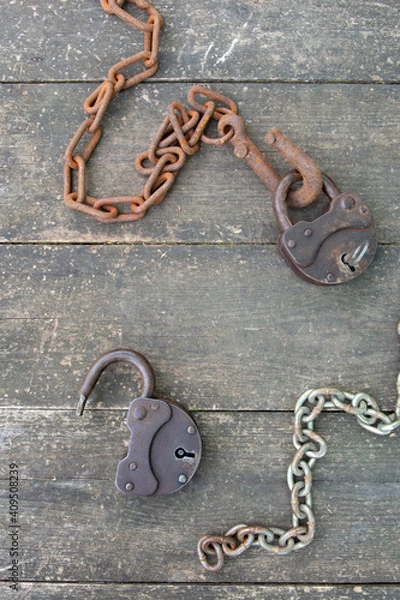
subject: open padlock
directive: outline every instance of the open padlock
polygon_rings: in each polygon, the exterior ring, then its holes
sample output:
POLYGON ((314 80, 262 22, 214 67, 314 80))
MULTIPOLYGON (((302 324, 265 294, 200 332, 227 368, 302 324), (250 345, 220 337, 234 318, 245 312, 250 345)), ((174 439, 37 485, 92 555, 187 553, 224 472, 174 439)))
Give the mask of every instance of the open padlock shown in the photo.
POLYGON ((323 190, 330 202, 327 211, 312 222, 300 221, 293 225, 288 215, 286 200, 290 186, 301 179, 300 173, 291 170, 282 180, 277 189, 274 200, 274 212, 279 225, 283 232, 277 240, 277 246, 289 266, 298 276, 311 283, 322 285, 334 285, 352 280, 364 271, 373 260, 377 246, 376 228, 370 211, 358 194, 353 192, 341 193, 335 184, 327 175, 323 174, 323 190))
POLYGON ((95 386, 103 370, 112 363, 122 361, 132 364, 139 370, 143 381, 141 395, 132 401, 128 410, 127 425, 131 432, 131 438, 128 453, 118 464, 115 482, 118 490, 125 494, 140 496, 162 496, 171 494, 185 486, 196 472, 201 458, 201 439, 197 426, 187 411, 177 403, 171 400, 154 398, 155 386, 155 373, 149 361, 140 353, 127 349, 114 349, 100 356, 89 369, 79 389, 80 399, 77 410, 77 415, 82 415, 87 399, 95 386))

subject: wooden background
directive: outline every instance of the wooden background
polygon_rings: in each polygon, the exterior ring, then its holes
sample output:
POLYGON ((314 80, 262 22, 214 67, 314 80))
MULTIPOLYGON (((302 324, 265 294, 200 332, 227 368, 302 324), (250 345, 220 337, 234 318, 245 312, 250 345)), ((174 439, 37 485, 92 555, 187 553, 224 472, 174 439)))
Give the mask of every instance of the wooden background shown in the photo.
POLYGON ((126 194, 141 189, 143 182, 132 167, 135 155, 145 149, 171 101, 184 102, 192 82, 206 84, 236 100, 252 138, 283 175, 289 167, 262 139, 276 125, 318 162, 343 190, 357 189, 374 213, 380 242, 375 262, 359 279, 340 287, 320 288, 305 283, 291 273, 274 246, 279 230, 274 220, 270 193, 230 148, 217 149, 206 146, 186 165, 165 202, 136 224, 104 225, 66 208, 62 201, 63 150, 83 118, 82 103, 115 61, 142 49, 142 35, 101 10, 98 0, 2 0, 0 137, 1 367, 0 451, 1 597, 35 600, 105 599, 311 599, 344 600, 364 598, 396 600, 400 596, 399 433, 382 440, 360 429, 348 415, 325 413, 317 426, 328 443, 329 453, 314 469, 317 533, 313 544, 292 556, 276 557, 255 548, 229 561, 218 574, 205 573, 196 556, 196 542, 202 534, 223 532, 240 521, 290 527, 290 503, 284 475, 292 454, 292 412, 297 396, 306 389, 326 385, 372 394, 387 410, 393 409, 400 359, 396 324, 399 319, 400 191, 399 59, 400 11, 398 0, 303 0, 202 0, 161 0, 155 4, 164 18, 159 72, 151 81, 118 96, 107 113, 103 139, 90 165, 89 190, 93 195, 126 194), (76 418, 77 388, 89 364, 101 353, 118 345, 142 351, 156 368, 158 396, 174 398, 192 411, 203 436, 204 456, 196 478, 178 494, 160 499, 127 499, 114 488, 115 467, 130 438, 124 422, 130 398, 137 396, 138 378, 128 366, 111 366, 94 392, 83 418, 76 418), (8 464, 18 462, 20 474, 20 592, 8 589, 8 464))

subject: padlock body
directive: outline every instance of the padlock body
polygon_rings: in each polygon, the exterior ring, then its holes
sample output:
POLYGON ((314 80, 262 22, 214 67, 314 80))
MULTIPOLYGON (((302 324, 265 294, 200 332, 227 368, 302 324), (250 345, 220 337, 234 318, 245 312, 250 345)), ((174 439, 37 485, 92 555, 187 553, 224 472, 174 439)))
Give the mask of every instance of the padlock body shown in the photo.
POLYGON ((368 207, 364 205, 359 195, 355 193, 345 193, 339 195, 330 202, 327 212, 311 222, 300 221, 284 231, 278 239, 277 246, 289 266, 298 276, 311 283, 322 285, 334 285, 352 280, 365 270, 373 260, 377 246, 377 238, 375 225, 368 207))
POLYGON ((116 476, 116 486, 122 493, 137 496, 161 496, 171 494, 185 486, 195 474, 201 458, 201 439, 197 426, 187 411, 177 403, 170 400, 140 397, 133 400, 129 408, 127 420, 127 425, 131 432, 131 439, 128 453, 119 463, 116 476))

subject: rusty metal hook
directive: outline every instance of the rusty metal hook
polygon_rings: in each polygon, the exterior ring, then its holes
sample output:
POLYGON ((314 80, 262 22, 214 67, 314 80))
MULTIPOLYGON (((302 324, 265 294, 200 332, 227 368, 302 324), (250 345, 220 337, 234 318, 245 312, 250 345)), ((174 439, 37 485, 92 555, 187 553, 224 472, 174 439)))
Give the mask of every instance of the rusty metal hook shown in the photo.
POLYGON ((265 140, 267 143, 277 149, 288 162, 299 172, 302 177, 302 186, 299 190, 289 193, 287 204, 291 207, 296 208, 304 207, 315 201, 321 193, 323 186, 323 175, 319 167, 314 160, 287 138, 283 134, 278 128, 273 128, 266 135, 265 140))
POLYGON ((153 368, 147 359, 141 354, 135 351, 128 349, 115 349, 105 353, 95 360, 86 374, 79 388, 80 397, 76 412, 78 416, 82 416, 86 402, 104 370, 111 364, 115 362, 126 362, 135 366, 139 371, 142 377, 142 388, 140 396, 149 397, 153 397, 155 390, 155 374, 153 368))
MULTIPOLYGON (((303 184, 301 188, 291 191, 288 197, 288 205, 292 207, 304 207, 315 201, 321 193, 323 185, 323 180, 321 171, 317 164, 305 153, 292 142, 285 137, 280 130, 275 128, 269 131, 265 138, 266 142, 275 147, 302 176, 303 184)), ((230 112, 219 118, 218 127, 220 134, 224 134, 228 128, 233 129, 233 134, 229 141, 233 146, 235 155, 239 158, 243 158, 250 167, 264 183, 271 193, 275 194, 282 178, 261 152, 248 135, 246 125, 242 117, 230 112)))

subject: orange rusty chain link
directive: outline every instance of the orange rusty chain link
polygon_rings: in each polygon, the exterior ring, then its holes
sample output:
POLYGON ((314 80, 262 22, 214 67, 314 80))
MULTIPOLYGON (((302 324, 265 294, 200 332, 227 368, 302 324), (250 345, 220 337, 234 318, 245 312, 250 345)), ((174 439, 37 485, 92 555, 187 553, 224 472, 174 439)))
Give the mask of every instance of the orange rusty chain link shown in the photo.
MULTIPOLYGON (((110 103, 121 91, 146 80, 157 72, 160 37, 163 20, 158 11, 146 0, 99 0, 104 12, 116 15, 136 29, 144 33, 144 46, 142 51, 118 62, 109 70, 107 78, 84 102, 84 109, 88 116, 79 127, 67 147, 65 154, 64 185, 64 199, 67 206, 90 215, 101 222, 110 223, 140 220, 150 206, 158 204, 164 200, 187 156, 195 154, 199 148, 199 140, 219 147, 229 141, 233 146, 236 156, 244 159, 260 178, 271 192, 275 192, 281 180, 280 176, 248 136, 243 119, 237 113, 237 106, 231 99, 202 86, 193 86, 188 93, 189 112, 177 101, 169 105, 167 115, 153 139, 148 150, 139 154, 135 161, 136 171, 149 177, 142 191, 136 195, 95 198, 86 193, 86 166, 102 136, 101 123, 110 103), (150 16, 146 22, 136 18, 122 8, 126 1, 145 11, 150 16), (218 121, 219 137, 213 138, 207 137, 204 132, 211 118, 218 121), (127 78, 121 71, 138 63, 142 63, 145 69, 127 78), (207 101, 203 104, 196 100, 197 94, 206 97, 207 101), (86 144, 79 155, 77 148, 82 140, 86 144), (123 205, 127 205, 131 212, 120 212, 123 205), (74 178, 78 181, 74 192, 74 178)), ((322 174, 315 162, 291 142, 279 130, 274 129, 266 136, 266 141, 276 147, 303 177, 303 186, 289 193, 288 205, 298 207, 306 206, 317 199, 322 189, 322 174)))

